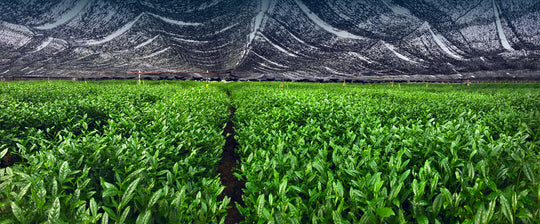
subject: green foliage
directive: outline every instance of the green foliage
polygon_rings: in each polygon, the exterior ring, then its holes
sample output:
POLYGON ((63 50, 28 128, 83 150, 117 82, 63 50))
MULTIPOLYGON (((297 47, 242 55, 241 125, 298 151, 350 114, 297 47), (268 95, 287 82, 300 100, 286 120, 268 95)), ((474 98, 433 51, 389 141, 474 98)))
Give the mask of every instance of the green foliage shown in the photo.
POLYGON ((21 157, 24 162, 0 171, 0 219, 24 223, 108 223, 219 223, 225 216, 229 200, 218 201, 218 197, 223 190, 217 174, 217 166, 225 140, 221 133, 229 114, 228 109, 229 101, 224 93, 215 88, 205 88, 203 83, 185 83, 171 82, 148 85, 132 85, 126 82, 51 82, 16 82, 1 83, 0 110, 1 129, 0 140, 2 158, 8 151, 21 157))
POLYGON ((458 85, 430 85, 429 90, 418 84, 404 84, 399 88, 393 88, 388 85, 354 85, 289 83, 288 88, 280 88, 279 83, 239 83, 230 88, 237 111, 235 120, 242 166, 238 172, 240 177, 247 181, 244 197, 245 207, 240 210, 248 222, 307 223, 394 223, 402 222, 439 223, 473 222, 478 223, 539 223, 539 197, 533 193, 539 190, 540 164, 539 132, 540 128, 540 95, 538 84, 522 84, 474 85, 470 87, 458 85))
POLYGON ((223 223, 230 199, 217 200, 224 190, 216 171, 225 141, 222 132, 229 115, 228 106, 236 107, 235 128, 241 164, 235 175, 246 182, 243 198, 245 206, 236 205, 249 223, 540 223, 540 93, 538 84, 505 84, 441 85, 403 84, 398 88, 387 85, 358 85, 289 83, 282 89, 279 83, 215 83, 206 88, 204 82, 145 82, 144 86, 129 81, 108 81, 104 82, 24 82, 0 83, 0 159, 9 155, 21 157, 22 162, 14 166, 0 169, 0 219, 4 223, 223 223))

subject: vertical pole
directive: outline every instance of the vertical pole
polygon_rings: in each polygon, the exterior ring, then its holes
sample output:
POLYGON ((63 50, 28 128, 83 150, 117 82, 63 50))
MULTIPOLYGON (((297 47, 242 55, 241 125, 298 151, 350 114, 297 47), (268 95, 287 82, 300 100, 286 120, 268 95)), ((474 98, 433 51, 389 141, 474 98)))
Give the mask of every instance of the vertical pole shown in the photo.
POLYGON ((138 74, 138 83, 140 86, 141 82, 141 72, 139 69, 138 74))

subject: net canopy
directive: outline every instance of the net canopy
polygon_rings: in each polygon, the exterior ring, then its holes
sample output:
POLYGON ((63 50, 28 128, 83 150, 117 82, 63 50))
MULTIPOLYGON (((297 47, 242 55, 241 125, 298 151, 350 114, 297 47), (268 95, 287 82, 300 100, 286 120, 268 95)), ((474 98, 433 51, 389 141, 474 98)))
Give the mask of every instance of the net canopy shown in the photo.
POLYGON ((521 0, 506 1, 488 0, 425 1, 421 0, 402 1, 394 0, 367 1, 243 0, 182 1, 148 0, 112 1, 98 0, 29 0, 17 1, 0 1, 0 77, 27 77, 132 78, 140 76, 172 79, 287 80, 317 81, 366 80, 451 80, 484 79, 510 80, 517 79, 539 79, 540 57, 540 5, 539 1, 521 0))

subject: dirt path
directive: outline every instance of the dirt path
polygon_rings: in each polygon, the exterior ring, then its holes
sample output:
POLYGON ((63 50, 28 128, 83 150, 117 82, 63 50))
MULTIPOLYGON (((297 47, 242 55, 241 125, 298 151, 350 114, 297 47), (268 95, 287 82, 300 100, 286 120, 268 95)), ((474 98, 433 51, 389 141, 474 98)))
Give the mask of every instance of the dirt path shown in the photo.
POLYGON ((19 163, 24 162, 22 158, 21 160, 21 157, 17 155, 13 155, 9 152, 7 152, 7 153, 4 157, 0 159, 0 168, 4 168, 13 166, 14 165, 19 163))
MULTIPOLYGON (((225 188, 220 200, 226 195, 231 198, 232 207, 227 210, 228 214, 225 221, 226 224, 233 223, 238 223, 245 220, 236 207, 235 202, 239 203, 242 207, 244 204, 242 198, 243 191, 242 190, 245 186, 245 182, 237 179, 233 174, 235 168, 239 166, 239 156, 235 152, 238 144, 234 138, 235 134, 233 120, 235 112, 235 108, 232 106, 229 108, 230 114, 229 120, 225 127, 223 134, 226 138, 226 142, 223 151, 222 158, 219 165, 218 171, 220 174, 221 181, 225 188)), ((226 95, 230 96, 229 91, 226 95)))

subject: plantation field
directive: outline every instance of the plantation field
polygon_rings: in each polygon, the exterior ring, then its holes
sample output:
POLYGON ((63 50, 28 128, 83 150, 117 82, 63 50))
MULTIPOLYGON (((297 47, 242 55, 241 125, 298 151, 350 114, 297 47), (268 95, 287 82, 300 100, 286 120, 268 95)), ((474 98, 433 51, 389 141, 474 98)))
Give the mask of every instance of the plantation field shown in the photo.
POLYGON ((127 82, 102 82, 89 84, 68 82, 20 82, 16 83, 1 83, 0 116, 0 145, 22 156, 24 162, 0 171, 1 178, 0 193, 3 219, 12 222, 30 223, 51 222, 88 223, 125 222, 188 223, 196 221, 203 223, 218 222, 223 219, 228 201, 216 200, 223 190, 216 171, 225 139, 221 134, 228 112, 228 100, 223 92, 215 88, 206 89, 197 83, 181 83, 157 85, 132 85, 127 82))
POLYGON ((61 82, 22 82, 0 83, 0 219, 7 223, 69 222, 76 223, 224 223, 228 207, 235 206, 248 223, 540 223, 540 84, 473 84, 469 87, 458 84, 346 84, 287 83, 282 89, 280 82, 211 83, 208 87, 202 82, 148 82, 138 86, 135 81, 61 82), (243 203, 235 203, 222 194, 223 188, 217 168, 226 142, 222 132, 229 119, 233 120, 239 165, 234 174, 246 185, 242 194, 243 203), (234 117, 230 117, 229 107, 235 108, 234 117), (18 162, 7 165, 7 157, 18 162))

